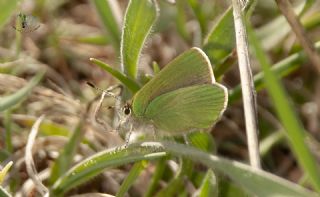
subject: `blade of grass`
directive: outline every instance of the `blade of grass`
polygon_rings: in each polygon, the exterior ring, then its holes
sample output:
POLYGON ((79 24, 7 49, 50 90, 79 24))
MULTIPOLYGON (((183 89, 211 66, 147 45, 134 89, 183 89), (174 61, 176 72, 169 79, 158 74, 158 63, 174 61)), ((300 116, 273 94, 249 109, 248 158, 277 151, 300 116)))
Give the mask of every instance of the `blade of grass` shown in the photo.
POLYGON ((146 167, 148 162, 144 161, 140 161, 140 162, 135 163, 131 170, 130 171, 128 175, 121 185, 118 192, 117 191, 116 197, 121 197, 125 196, 126 193, 133 184, 138 177, 141 173, 146 167))
POLYGON ((143 148, 139 148, 129 149, 116 147, 116 148, 103 151, 92 156, 81 162, 75 166, 70 170, 63 176, 58 179, 55 183, 52 188, 51 194, 54 196, 61 196, 67 191, 87 181, 93 177, 103 172, 107 168, 109 168, 126 164, 137 161, 146 160, 151 160, 164 157, 166 154, 165 152, 149 151, 143 148))
POLYGON ((306 32, 291 6, 290 2, 287 0, 275 0, 277 3, 278 7, 287 20, 300 43, 309 59, 320 75, 320 57, 317 52, 313 44, 309 38, 308 37, 306 32))
POLYGON ((166 168, 166 163, 168 158, 161 158, 158 162, 156 166, 156 170, 155 171, 153 174, 150 184, 148 187, 147 191, 144 196, 146 197, 150 197, 154 196, 154 192, 155 192, 160 181, 164 174, 164 172, 166 168))
MULTIPOLYGON (((265 50, 269 50, 273 48, 284 40, 284 39, 290 32, 290 27, 283 16, 281 15, 272 20, 272 21, 261 27, 257 30, 257 34, 261 41, 262 45, 265 50)), ((300 4, 295 7, 296 14, 297 13, 301 13, 302 10, 305 4, 303 0, 300 4)))
MULTIPOLYGON (((271 67, 272 72, 276 74, 277 76, 281 78, 286 76, 294 71, 301 65, 307 61, 306 56, 302 51, 293 54, 286 58, 275 64, 271 67)), ((237 86, 229 91, 229 102, 232 103, 239 99, 241 95, 241 89, 240 85, 237 86)), ((263 80, 264 78, 264 72, 260 72, 254 76, 254 81, 255 87, 257 91, 262 89, 265 85, 263 80)), ((320 41, 315 44, 316 49, 320 51, 320 41)))
MULTIPOLYGON (((203 48, 210 60, 213 65, 219 66, 230 53, 231 53, 235 46, 235 37, 234 24, 232 12, 232 7, 229 7, 221 17, 214 27, 210 31, 205 40, 203 48)), ((215 70, 220 68, 217 67, 213 68, 215 69, 215 70)))
POLYGON ((256 168, 261 168, 260 160, 258 140, 258 126, 255 91, 253 80, 252 76, 251 65, 248 48, 247 37, 245 26, 245 18, 243 14, 243 5, 240 4, 243 3, 239 0, 232 0, 233 12, 235 31, 236 41, 236 45, 238 56, 238 64, 241 82, 242 93, 245 122, 249 155, 250 164, 256 168))
POLYGON ((73 39, 81 43, 97 45, 105 45, 111 42, 110 41, 107 37, 106 37, 102 35, 95 35, 93 36, 78 37, 73 39))
POLYGON ((164 188, 158 192, 155 196, 158 197, 174 196, 178 196, 180 194, 184 194, 182 193, 186 192, 185 185, 185 178, 190 176, 192 172, 194 164, 193 163, 190 159, 184 158, 179 158, 180 163, 178 171, 175 176, 176 177, 173 177, 167 185, 168 186, 164 188))
POLYGON ((11 167, 13 163, 12 161, 11 161, 7 163, 4 168, 0 170, 0 183, 1 185, 6 175, 11 167))
POLYGON ((133 93, 137 92, 140 88, 138 84, 136 82, 119 71, 113 68, 107 64, 101 61, 94 58, 90 58, 90 62, 91 61, 109 73, 116 78, 122 83, 133 93))
POLYGON ((101 173, 106 170, 105 169, 143 160, 150 160, 162 158, 169 154, 173 156, 186 158, 195 162, 199 162, 227 176, 244 190, 256 196, 285 196, 296 197, 307 196, 309 197, 316 196, 316 194, 298 185, 276 176, 272 174, 252 167, 236 161, 232 161, 215 156, 189 146, 170 142, 160 141, 162 142, 144 142, 131 144, 126 148, 118 149, 110 149, 96 154, 79 163, 70 170, 53 185, 51 194, 55 196, 63 195, 67 191, 101 173))
POLYGON ((49 182, 51 185, 62 175, 69 169, 72 163, 77 148, 81 142, 83 135, 83 125, 85 122, 82 117, 82 119, 78 122, 78 124, 72 134, 72 135, 60 153, 59 156, 54 163, 51 169, 51 173, 50 177, 49 182))
POLYGON ((320 192, 320 173, 315 159, 306 145, 305 146, 306 135, 301 122, 287 100, 290 98, 286 93, 282 85, 279 80, 270 68, 270 64, 268 59, 264 53, 260 44, 249 24, 248 23, 248 28, 249 38, 258 61, 260 63, 265 75, 265 84, 268 91, 274 104, 274 106, 281 121, 288 135, 287 136, 292 148, 294 153, 296 156, 299 163, 304 171, 309 177, 314 189, 320 192))
POLYGON ((204 178, 200 188, 199 191, 199 197, 207 197, 209 196, 214 197, 219 196, 219 189, 216 177, 213 171, 209 169, 204 178))
POLYGON ((177 30, 180 35, 186 42, 190 41, 190 36, 187 30, 186 23, 187 25, 187 21, 186 16, 187 16, 185 6, 185 1, 182 1, 180 0, 176 2, 176 7, 177 11, 176 16, 176 24, 177 30))
POLYGON ((129 78, 136 79, 137 73, 137 68, 140 54, 146 39, 149 34, 158 14, 158 10, 156 1, 152 0, 130 0, 126 11, 122 33, 121 46, 120 53, 122 70, 129 78))
POLYGON ((39 72, 36 76, 32 78, 30 82, 25 86, 16 92, 8 96, 7 96, 0 98, 0 111, 4 111, 4 110, 8 109, 13 106, 27 98, 28 95, 32 90, 40 81, 44 75, 46 73, 44 72, 39 72))
POLYGON ((4 0, 0 1, 0 6, 1 10, 0 15, 0 30, 1 30, 11 15, 12 15, 16 8, 18 4, 21 0, 4 0))
POLYGON ((5 189, 0 186, 0 196, 3 197, 11 197, 11 196, 5 189))
POLYGON ((197 0, 187 0, 187 1, 192 9, 199 23, 200 28, 202 36, 207 32, 207 25, 206 16, 205 16, 201 6, 201 3, 197 0))
POLYGON ((13 149, 12 140, 12 132, 11 128, 12 122, 11 114, 11 110, 7 110, 4 115, 4 119, 5 135, 5 150, 6 148, 7 152, 12 153, 13 149))
POLYGON ((120 19, 118 19, 118 21, 114 13, 115 9, 114 10, 111 4, 113 3, 117 3, 118 2, 114 2, 105 0, 93 0, 92 2, 94 5, 96 9, 105 28, 108 32, 107 40, 110 40, 117 52, 120 48, 120 23, 119 25, 120 19))

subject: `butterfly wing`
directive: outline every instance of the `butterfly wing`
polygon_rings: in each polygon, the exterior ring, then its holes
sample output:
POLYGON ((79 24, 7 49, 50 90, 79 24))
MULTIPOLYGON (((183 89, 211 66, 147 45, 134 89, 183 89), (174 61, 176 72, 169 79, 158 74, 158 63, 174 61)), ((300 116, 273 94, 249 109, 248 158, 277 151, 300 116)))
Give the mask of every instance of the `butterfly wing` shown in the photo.
POLYGON ((151 121, 158 130, 169 133, 172 135, 181 134, 196 129, 203 129, 208 128, 213 125, 214 122, 218 120, 225 109, 227 104, 227 91, 224 86, 217 84, 196 85, 178 89, 164 94, 154 99, 147 108, 145 114, 145 118, 151 121))
POLYGON ((26 33, 32 32, 36 30, 40 27, 40 23, 38 19, 35 17, 30 15, 26 15, 21 13, 17 16, 17 20, 16 23, 14 27, 17 31, 21 32, 26 33))
POLYGON ((139 117, 143 117, 146 109, 150 102, 155 98, 163 94, 177 89, 194 85, 207 84, 211 84, 215 82, 211 65, 208 58, 202 50, 198 48, 192 48, 179 56, 172 61, 165 67, 152 79, 135 94, 132 105, 134 114, 139 117))

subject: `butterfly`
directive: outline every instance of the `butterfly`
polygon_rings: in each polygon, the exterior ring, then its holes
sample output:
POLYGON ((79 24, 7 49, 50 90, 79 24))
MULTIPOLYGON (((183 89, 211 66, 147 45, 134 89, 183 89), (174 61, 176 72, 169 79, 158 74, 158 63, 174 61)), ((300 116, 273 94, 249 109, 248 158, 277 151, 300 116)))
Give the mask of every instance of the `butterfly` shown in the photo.
POLYGON ((40 23, 38 19, 35 17, 30 15, 22 14, 24 13, 19 13, 16 18, 15 25, 13 25, 13 28, 17 31, 21 32, 22 33, 28 33, 32 32, 36 30, 40 27, 40 23))
MULTIPOLYGON (((201 49, 194 47, 177 57, 166 66, 148 82, 133 96, 132 100, 124 105, 119 112, 120 119, 118 128, 124 127, 129 130, 129 135, 133 129, 138 128, 142 125, 152 125, 156 134, 175 135, 183 135, 189 132, 198 130, 207 129, 212 126, 215 122, 219 120, 226 108, 228 100, 227 88, 221 84, 217 83, 215 80, 210 62, 206 55, 201 49)), ((101 98, 105 96, 112 96, 118 98, 108 89, 101 98)))

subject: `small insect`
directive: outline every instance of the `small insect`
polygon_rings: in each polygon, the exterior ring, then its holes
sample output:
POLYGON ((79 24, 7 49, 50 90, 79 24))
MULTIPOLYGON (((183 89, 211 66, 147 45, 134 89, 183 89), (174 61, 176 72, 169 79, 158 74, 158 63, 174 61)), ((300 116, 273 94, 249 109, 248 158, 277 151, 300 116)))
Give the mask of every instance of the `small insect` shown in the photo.
MULTIPOLYGON (((205 53, 200 48, 192 48, 179 56, 172 61, 153 78, 142 87, 134 96, 131 102, 124 105, 118 113, 120 114, 120 119, 118 128, 124 127, 129 130, 128 136, 130 136, 132 130, 139 128, 143 125, 152 126, 155 134, 174 135, 183 135, 189 132, 203 129, 207 129, 213 125, 221 116, 226 108, 228 99, 227 90, 224 86, 216 82, 213 73, 209 60, 205 53)), ((102 102, 104 96, 112 96, 118 98, 109 91, 104 91, 100 101, 102 102)), ((127 137, 127 144, 129 139, 127 137)))
POLYGON ((40 23, 38 19, 35 17, 30 15, 22 14, 24 13, 19 13, 16 18, 15 25, 13 25, 13 28, 17 31, 24 33, 28 33, 32 32, 36 30, 40 27, 40 23))

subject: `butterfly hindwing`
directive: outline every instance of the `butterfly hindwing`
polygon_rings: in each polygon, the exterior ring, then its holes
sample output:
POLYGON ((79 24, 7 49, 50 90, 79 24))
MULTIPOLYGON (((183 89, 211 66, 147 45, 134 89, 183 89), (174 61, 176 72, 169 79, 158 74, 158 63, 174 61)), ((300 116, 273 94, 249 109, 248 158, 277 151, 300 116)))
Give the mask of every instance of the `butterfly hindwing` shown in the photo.
POLYGON ((154 99, 148 106, 145 113, 145 118, 152 122, 154 126, 164 132, 168 132, 173 135, 180 134, 196 129, 206 129, 213 125, 213 123, 219 119, 226 107, 227 99, 227 91, 224 86, 217 84, 206 84, 202 85, 196 85, 178 89, 164 94, 154 99))
POLYGON ((200 49, 196 48, 192 48, 179 56, 172 61, 165 67, 152 79, 135 94, 132 105, 134 114, 139 117, 144 116, 145 111, 150 102, 157 97, 163 94, 177 89, 194 85, 207 84, 211 84, 215 82, 212 69, 209 61, 206 55, 200 49))

